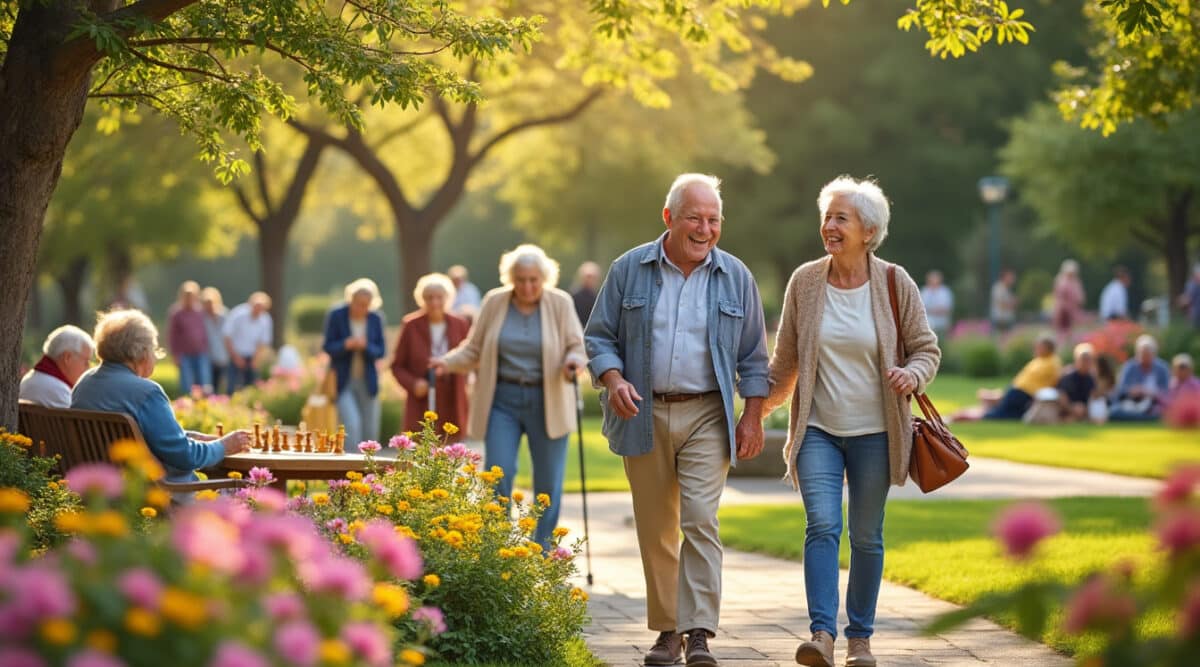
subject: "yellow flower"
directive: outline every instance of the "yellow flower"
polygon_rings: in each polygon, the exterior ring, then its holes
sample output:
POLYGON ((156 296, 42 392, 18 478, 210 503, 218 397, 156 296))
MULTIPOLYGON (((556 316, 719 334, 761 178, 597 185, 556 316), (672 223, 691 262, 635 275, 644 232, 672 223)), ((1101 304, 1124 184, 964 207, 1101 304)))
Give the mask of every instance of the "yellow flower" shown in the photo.
POLYGON ((514 491, 512 495, 512 500, 518 503, 522 502, 524 499, 524 494, 520 491, 514 491))
POLYGON ((115 652, 117 645, 117 637, 112 633, 106 630, 98 629, 88 633, 83 642, 89 647, 99 652, 109 654, 115 652))
POLYGON ((381 514, 386 515, 391 515, 394 511, 392 507, 388 505, 381 504, 376 506, 376 511, 381 514))
POLYGON ((587 601, 589 598, 587 592, 577 587, 576 587, 571 590, 570 595, 571 599, 578 600, 587 601))
POLYGON ((426 410, 423 415, 423 419, 426 421, 435 421, 438 419, 438 415, 436 412, 426 410))
POLYGON ((51 618, 43 622, 39 629, 39 633, 45 642, 55 645, 62 646, 70 644, 75 640, 77 633, 76 626, 70 621, 64 618, 51 618))
POLYGON ((348 471, 345 475, 347 479, 353 481, 357 481, 362 480, 364 476, 361 472, 353 471, 348 471))
POLYGON ((405 590, 397 585, 381 582, 374 586, 372 597, 374 603, 385 610, 391 617, 396 618, 402 616, 408 611, 410 604, 408 596, 405 590))
POLYGON ((541 554, 544 549, 539 543, 535 542, 528 542, 527 546, 533 554, 541 554))
POLYGON ((502 476, 503 474, 503 469, 497 465, 493 465, 490 469, 491 473, 502 476))
POLYGON ((551 504, 551 500, 549 495, 544 493, 540 493, 536 495, 536 500, 539 505, 543 507, 547 507, 551 504))
POLYGON ((152 507, 147 506, 141 508, 140 513, 143 517, 150 518, 155 518, 158 513, 156 509, 152 507))
POLYGON ((425 660, 424 655, 417 651, 412 649, 403 649, 399 655, 399 659, 408 665, 419 666, 424 664, 425 660))
POLYGON ((455 425, 449 422, 443 423, 443 430, 449 435, 453 435, 459 432, 459 428, 455 425))
POLYGON ((216 490, 206 489, 195 493, 195 500, 209 501, 218 499, 219 495, 216 490))
POLYGON ((502 496, 498 496, 497 499, 498 502, 503 505, 507 505, 508 504, 510 500, 508 497, 502 496))
POLYGON ((464 540, 461 532, 454 530, 450 530, 446 534, 442 539, 453 547, 456 548, 462 548, 464 540))
POLYGON ((423 499, 424 495, 420 488, 414 487, 407 490, 407 494, 410 498, 417 499, 423 499))
POLYGON ((347 532, 354 534, 361 530, 365 526, 365 522, 359 519, 350 522, 347 527, 347 532))
POLYGON ((418 539, 417 535, 411 528, 406 525, 401 524, 395 526, 395 531, 400 534, 405 535, 412 539, 418 539))
POLYGON ((354 538, 350 535, 346 533, 339 533, 338 536, 339 540, 344 544, 351 544, 354 542, 354 538))
POLYGON ((148 637, 156 636, 160 632, 161 622, 157 615, 147 609, 139 607, 134 607, 127 610, 124 617, 124 626, 131 633, 148 637))
POLYGON ((93 516, 92 528, 97 534, 115 537, 122 537, 128 534, 129 528, 125 518, 119 513, 114 510, 109 510, 93 516))
POLYGON ((48 488, 55 490, 60 489, 59 484, 55 481, 49 481, 47 484, 48 488))
POLYGON ((397 511, 408 511, 411 507, 410 503, 403 500, 401 500, 396 503, 396 507, 397 511))
POLYGON ((171 496, 169 492, 159 487, 152 487, 146 491, 146 503, 160 509, 166 509, 171 504, 171 496))
POLYGON ((174 587, 169 587, 163 592, 160 603, 160 611, 164 617, 177 625, 190 630, 198 629, 208 620, 207 603, 205 598, 174 587))
POLYGON ((429 574, 424 576, 423 581, 425 585, 431 588, 435 588, 439 586, 441 582, 440 577, 436 574, 429 574))
POLYGON ((361 495, 367 495, 371 493, 373 487, 363 482, 359 481, 351 482, 350 488, 357 493, 361 495))
POLYGON ((533 531, 536 526, 536 520, 529 517, 525 517, 518 520, 518 525, 521 530, 527 534, 533 531))
POLYGON ((500 576, 502 580, 507 581, 511 578, 512 574, 508 571, 504 571, 506 572, 502 572, 500 576))
POLYGON ((125 463, 152 456, 144 443, 135 440, 127 439, 116 441, 110 446, 109 453, 109 459, 115 463, 125 463))
POLYGON ((72 511, 64 511, 57 514, 54 519, 55 526, 58 531, 64 533, 78 533, 83 531, 86 526, 86 522, 84 517, 81 513, 72 511))
POLYGON ((325 505, 329 504, 330 500, 328 494, 324 493, 314 493, 311 497, 312 502, 316 505, 325 505))
POLYGON ((475 464, 471 463, 466 463, 461 469, 466 473, 473 473, 477 470, 475 464))
POLYGON ((493 503, 489 503, 484 506, 484 510, 488 512, 497 514, 503 511, 500 505, 493 503))
POLYGON ((0 441, 5 441, 23 448, 30 448, 32 445, 32 441, 29 437, 16 433, 9 433, 6 431, 0 429, 0 441))
POLYGON ((553 536, 560 538, 568 534, 570 530, 564 527, 556 527, 553 531, 553 536))
POLYGON ((449 493, 446 489, 436 488, 428 492, 429 496, 436 499, 445 499, 449 497, 449 493))
POLYGON ((348 646, 338 639, 325 639, 320 643, 319 654, 322 662, 337 664, 345 664, 349 662, 351 658, 351 652, 348 646))
POLYGON ((513 554, 517 557, 528 557, 531 553, 530 549, 524 546, 520 546, 513 549, 513 554))
POLYGON ((243 477, 242 473, 238 471, 229 471, 227 474, 228 478, 233 479, 242 479, 243 477))
POLYGON ((5 488, 0 488, 0 512, 16 514, 24 514, 28 512, 30 508, 30 500, 28 495, 24 492, 15 488, 7 487, 5 488))
POLYGON ((498 550, 498 555, 502 558, 511 558, 514 554, 512 549, 504 548, 498 550))
POLYGON ((301 480, 292 480, 291 483, 294 489, 302 492, 307 489, 307 483, 301 480))

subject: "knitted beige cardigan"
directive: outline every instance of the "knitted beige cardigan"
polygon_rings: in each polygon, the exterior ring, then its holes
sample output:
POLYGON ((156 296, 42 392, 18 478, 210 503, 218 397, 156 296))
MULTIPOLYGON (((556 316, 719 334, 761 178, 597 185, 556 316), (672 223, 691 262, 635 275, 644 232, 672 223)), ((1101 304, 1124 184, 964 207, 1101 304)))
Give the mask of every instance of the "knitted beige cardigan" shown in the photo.
MULTIPOLYGON (((771 389, 766 406, 768 413, 791 398, 788 435, 783 455, 787 466, 787 476, 794 488, 799 489, 798 475, 795 467, 796 449, 801 444, 812 404, 818 361, 817 345, 832 257, 826 256, 797 267, 788 283, 774 351, 769 370, 771 389)), ((869 254, 871 304, 878 341, 879 364, 884 401, 883 409, 888 433, 890 477, 892 485, 902 485, 906 482, 912 444, 911 411, 908 398, 897 396, 886 384, 886 370, 897 365, 896 354, 897 331, 890 308, 887 284, 887 262, 869 254)), ((920 393, 935 376, 941 357, 936 336, 928 324, 917 285, 904 269, 896 266, 897 296, 904 342, 908 358, 904 368, 915 376, 920 393)))

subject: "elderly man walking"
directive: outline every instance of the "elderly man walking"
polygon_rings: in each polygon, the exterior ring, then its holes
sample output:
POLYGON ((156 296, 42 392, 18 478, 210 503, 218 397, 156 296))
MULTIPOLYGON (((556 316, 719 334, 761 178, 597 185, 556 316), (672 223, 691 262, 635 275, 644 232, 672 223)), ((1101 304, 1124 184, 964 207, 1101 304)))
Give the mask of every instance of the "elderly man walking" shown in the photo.
POLYGON ((648 627, 661 633, 645 657, 645 665, 674 665, 685 652, 688 667, 718 665, 707 644, 717 628, 721 595, 722 552, 716 514, 730 464, 760 454, 763 445, 762 406, 769 389, 763 312, 758 289, 749 270, 740 260, 716 248, 723 222, 718 178, 700 174, 683 174, 671 185, 662 214, 666 230, 658 239, 630 250, 613 263, 598 295, 584 335, 592 375, 602 383, 603 430, 613 452, 622 456, 633 498, 635 522, 647 586, 648 627), (735 428, 733 401, 735 390, 745 399, 745 409, 735 428))

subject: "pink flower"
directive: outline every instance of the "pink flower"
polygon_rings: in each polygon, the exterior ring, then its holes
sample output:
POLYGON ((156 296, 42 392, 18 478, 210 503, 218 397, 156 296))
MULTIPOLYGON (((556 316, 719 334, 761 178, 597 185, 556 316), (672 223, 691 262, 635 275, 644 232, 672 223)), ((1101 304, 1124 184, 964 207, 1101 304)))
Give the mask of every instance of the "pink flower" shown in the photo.
POLYGON ((346 479, 340 479, 336 480, 329 480, 328 484, 330 491, 332 491, 349 487, 350 481, 346 479))
POLYGON ((415 444, 409 436, 403 434, 399 434, 392 437, 389 441, 389 447, 400 450, 409 451, 415 449, 415 444))
POLYGON ((1155 504, 1161 509, 1165 509, 1188 500, 1192 495, 1196 486, 1200 481, 1200 465, 1191 464, 1178 467, 1172 472, 1155 498, 1155 504))
POLYGON ((75 596, 63 574, 42 564, 36 564, 13 572, 9 585, 9 599, 17 601, 20 613, 30 620, 39 621, 47 618, 72 616, 76 611, 77 601, 75 596))
POLYGON ((215 570, 227 574, 237 573, 244 565, 245 553, 242 547, 242 532, 239 526, 223 517, 212 506, 216 503, 204 503, 190 506, 177 514, 173 522, 172 539, 178 550, 189 562, 210 567, 215 570))
MULTIPOLYGON (((26 614, 19 601, 14 600, 5 605, 0 605, 0 639, 11 640, 21 640, 27 637, 34 629, 35 621, 26 614)), ((7 664, 0 658, 0 665, 7 664)))
POLYGON ((75 654, 68 659, 66 663, 66 667, 125 667, 125 663, 119 659, 109 655, 94 650, 88 649, 75 654))
POLYGON ((361 453, 373 454, 377 452, 381 449, 381 445, 376 441, 369 440, 359 443, 358 448, 361 453))
POLYGON ((1019 559, 1028 558, 1039 541, 1060 531, 1061 524, 1056 514, 1041 503, 1021 503, 1004 509, 993 525, 993 533, 1004 545, 1009 556, 1019 559))
POLYGON ((64 549, 70 556, 81 563, 88 565, 94 565, 97 560, 97 553, 93 544, 82 538, 75 537, 67 542, 64 549))
POLYGON ((435 455, 445 456, 452 459, 465 459, 471 462, 476 463, 482 459, 481 455, 471 450, 462 443, 456 443, 435 450, 435 455))
POLYGON ((357 560, 333 556, 300 562, 296 567, 302 580, 313 593, 332 593, 350 601, 357 601, 367 598, 373 584, 363 564, 357 560))
POLYGON ((269 616, 276 621, 301 617, 305 610, 304 602, 296 593, 273 593, 264 597, 263 606, 269 616))
POLYGON ((123 491, 123 481, 121 472, 117 467, 107 464, 83 464, 73 468, 67 473, 65 481, 70 490, 82 496, 95 493, 109 499, 120 497, 123 491))
POLYGON ((327 521, 325 524, 326 528, 331 531, 337 533, 345 532, 348 524, 345 519, 339 517, 327 521))
POLYGON ((552 550, 549 557, 553 560, 566 560, 573 557, 573 552, 565 547, 560 546, 552 550))
POLYGON ((208 667, 271 667, 269 661, 258 652, 236 641, 226 640, 219 645, 215 655, 208 667))
POLYGON ((0 647, 0 666, 5 667, 45 667, 46 663, 35 653, 26 649, 17 647, 0 647))
POLYGON ((357 535, 359 542, 366 546, 374 558, 384 564, 391 576, 407 580, 414 580, 421 575, 423 566, 420 552, 414 540, 396 532, 392 524, 381 519, 375 519, 366 524, 357 535))
POLYGON ((1110 579, 1096 575, 1077 590, 1068 602, 1065 614, 1064 628, 1067 633, 1078 635, 1087 630, 1102 630, 1112 633, 1121 631, 1127 627, 1136 612, 1136 603, 1130 594, 1118 591, 1110 579))
POLYGON ((164 586, 156 574, 144 568, 133 568, 120 575, 117 581, 117 587, 128 600, 137 606, 153 610, 158 609, 164 586))
POLYGON ((248 476, 251 482, 259 486, 264 486, 276 481, 269 469, 264 467, 252 467, 249 471, 248 476))
POLYGON ((359 655, 372 667, 386 667, 391 663, 392 657, 389 640, 377 627, 370 623, 360 622, 348 623, 343 629, 341 635, 343 639, 352 650, 359 655))
POLYGON ((438 607, 423 606, 413 611, 412 616, 414 621, 426 623, 433 634, 440 634, 446 631, 447 629, 442 611, 438 607))
POLYGON ((274 637, 274 647, 276 651, 288 664, 303 667, 308 667, 316 663, 321 637, 310 623, 302 621, 294 621, 284 625, 277 630, 274 637))
POLYGON ((286 494, 277 489, 263 486, 242 489, 239 493, 247 500, 253 501, 255 509, 276 513, 281 512, 286 508, 288 502, 286 494))
POLYGON ((1161 545, 1170 552, 1171 557, 1177 557, 1191 550, 1200 544, 1200 511, 1195 508, 1185 508, 1171 514, 1159 521, 1157 528, 1158 535, 1161 545))

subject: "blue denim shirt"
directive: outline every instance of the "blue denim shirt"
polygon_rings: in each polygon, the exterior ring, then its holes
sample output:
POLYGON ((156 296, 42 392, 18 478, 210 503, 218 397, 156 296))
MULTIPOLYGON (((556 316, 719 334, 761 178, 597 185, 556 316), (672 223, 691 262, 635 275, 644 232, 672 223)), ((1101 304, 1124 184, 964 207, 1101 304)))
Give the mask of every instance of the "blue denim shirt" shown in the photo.
POLYGON ((167 396, 158 383, 140 377, 124 364, 105 362, 82 376, 73 389, 71 407, 77 409, 124 413, 132 416, 137 423, 149 448, 166 469, 166 481, 185 482, 197 480, 194 469, 212 467, 225 457, 224 445, 219 441, 202 442, 187 438, 176 418, 167 396))
MULTIPOLYGON (((591 374, 596 379, 610 369, 617 369, 643 398, 638 414, 626 421, 609 409, 607 391, 601 390, 601 401, 604 412, 603 431, 614 453, 624 456, 636 456, 651 452, 653 444, 651 348, 653 315, 662 283, 659 255, 660 239, 636 247, 614 261, 601 288, 585 331, 585 342, 591 374)), ((707 317, 709 335, 708 344, 724 405, 729 435, 731 464, 736 465, 736 443, 733 399, 735 390, 744 397, 766 397, 769 391, 764 316, 758 288, 749 270, 739 259, 715 247, 712 252, 713 270, 708 286, 707 317)))

